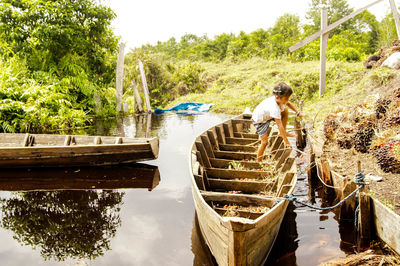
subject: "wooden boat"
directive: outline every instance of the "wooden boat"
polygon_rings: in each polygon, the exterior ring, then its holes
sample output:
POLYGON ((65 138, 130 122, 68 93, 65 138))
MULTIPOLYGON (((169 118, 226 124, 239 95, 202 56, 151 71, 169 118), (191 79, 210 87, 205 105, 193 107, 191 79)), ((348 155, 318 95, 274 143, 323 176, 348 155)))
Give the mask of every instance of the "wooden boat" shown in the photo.
POLYGON ((160 181, 160 174, 157 166, 148 165, 146 164, 135 163, 131 164, 90 167, 70 167, 66 168, 62 167, 53 168, 11 169, 3 169, 0 172, 0 191, 20 191, 63 190, 80 190, 103 189, 109 190, 114 189, 146 188, 150 191, 156 187, 160 181))
POLYGON ((251 115, 244 114, 211 128, 196 138, 191 150, 191 157, 190 161, 193 197, 201 231, 214 257, 219 265, 260 265, 264 263, 277 235, 289 201, 281 200, 285 194, 291 195, 297 180, 297 174, 295 162, 291 149, 285 149, 282 139, 276 129, 268 129, 269 144, 261 164, 256 162, 256 151, 258 147, 258 136, 248 132, 254 130, 251 120, 251 115))
POLYGON ((88 165, 101 165, 127 163, 156 159, 158 155, 158 149, 159 143, 158 138, 137 138, 97 136, 63 135, 37 134, 22 134, 0 133, 0 168, 39 167, 77 166, 88 165))

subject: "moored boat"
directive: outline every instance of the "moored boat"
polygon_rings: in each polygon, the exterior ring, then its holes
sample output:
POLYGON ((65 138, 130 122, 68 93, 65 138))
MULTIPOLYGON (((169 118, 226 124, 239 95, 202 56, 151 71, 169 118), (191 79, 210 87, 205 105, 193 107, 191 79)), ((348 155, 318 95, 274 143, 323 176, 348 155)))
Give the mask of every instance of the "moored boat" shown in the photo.
POLYGON ((0 168, 42 167, 47 167, 95 165, 104 165, 136 162, 156 159, 158 156, 158 149, 159 143, 158 138, 137 138, 98 136, 64 135, 40 134, 24 134, 0 133, 0 168))
POLYGON ((295 162, 291 149, 286 148, 276 129, 268 128, 269 142, 262 164, 256 161, 258 142, 258 135, 253 133, 253 127, 250 115, 243 114, 211 128, 196 138, 191 150, 191 156, 190 161, 193 197, 198 218, 200 229, 209 248, 219 265, 260 265, 265 262, 277 235, 289 201, 281 199, 285 195, 291 195, 297 180, 297 174, 295 162))

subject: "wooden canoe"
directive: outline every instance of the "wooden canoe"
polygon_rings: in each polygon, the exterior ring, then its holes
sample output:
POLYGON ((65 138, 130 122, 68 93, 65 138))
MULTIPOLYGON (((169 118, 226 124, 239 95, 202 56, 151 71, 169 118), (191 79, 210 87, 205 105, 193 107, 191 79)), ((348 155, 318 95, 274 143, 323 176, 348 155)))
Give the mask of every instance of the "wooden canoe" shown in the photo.
POLYGON ((105 189, 109 190, 114 189, 120 189, 143 188, 150 191, 156 187, 160 181, 160 174, 157 166, 148 165, 146 164, 135 163, 133 164, 115 165, 90 167, 70 167, 66 168, 62 167, 53 168, 11 169, 2 169, 0 172, 0 191, 22 191, 77 190, 105 189))
POLYGON ((42 167, 47 167, 97 165, 104 165, 135 162, 156 159, 158 156, 158 149, 159 143, 158 138, 134 138, 120 137, 98 136, 64 135, 38 134, 22 134, 0 133, 0 168, 42 167))
POLYGON ((211 128, 196 138, 191 150, 190 161, 193 197, 198 218, 200 229, 209 248, 219 265, 260 265, 264 263, 275 240, 287 208, 288 202, 280 199, 286 194, 291 195, 297 180, 297 172, 294 158, 291 149, 285 149, 280 136, 274 129, 269 129, 269 143, 262 164, 255 162, 258 136, 250 132, 255 132, 251 120, 251 116, 243 114, 211 128))

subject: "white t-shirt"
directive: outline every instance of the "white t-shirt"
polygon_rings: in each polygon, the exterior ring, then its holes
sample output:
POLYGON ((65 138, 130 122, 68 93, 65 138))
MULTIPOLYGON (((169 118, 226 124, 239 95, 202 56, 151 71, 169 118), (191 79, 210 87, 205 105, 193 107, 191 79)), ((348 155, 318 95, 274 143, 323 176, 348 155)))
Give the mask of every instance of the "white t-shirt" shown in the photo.
POLYGON ((281 119, 281 113, 282 111, 276 101, 275 96, 272 96, 262 101, 254 110, 252 114, 252 120, 256 123, 260 123, 267 120, 274 118, 279 119, 281 119))

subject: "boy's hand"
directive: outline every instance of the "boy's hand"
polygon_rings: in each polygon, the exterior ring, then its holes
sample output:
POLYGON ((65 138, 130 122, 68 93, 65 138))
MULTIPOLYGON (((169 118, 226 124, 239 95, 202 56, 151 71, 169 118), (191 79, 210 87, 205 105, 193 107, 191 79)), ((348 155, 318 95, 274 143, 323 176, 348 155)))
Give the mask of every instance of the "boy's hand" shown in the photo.
POLYGON ((300 112, 298 112, 297 115, 297 117, 304 118, 302 117, 306 117, 306 115, 300 112))

